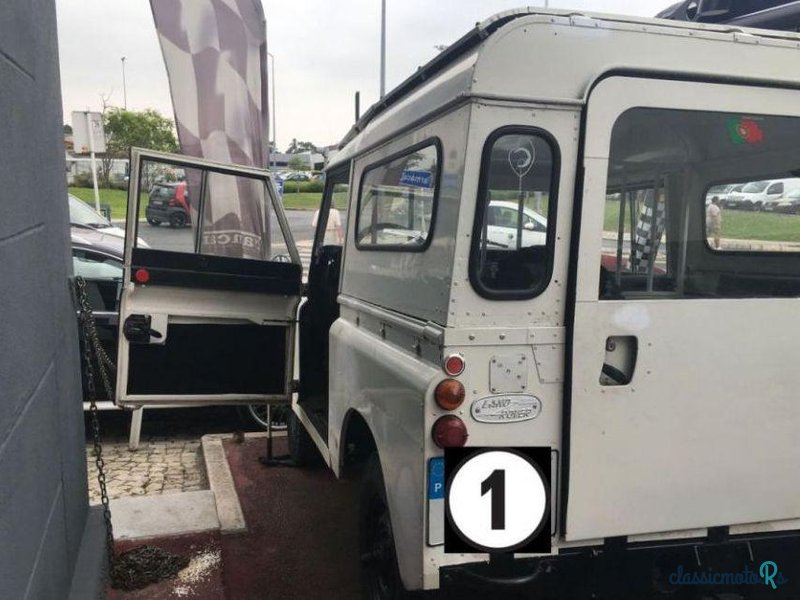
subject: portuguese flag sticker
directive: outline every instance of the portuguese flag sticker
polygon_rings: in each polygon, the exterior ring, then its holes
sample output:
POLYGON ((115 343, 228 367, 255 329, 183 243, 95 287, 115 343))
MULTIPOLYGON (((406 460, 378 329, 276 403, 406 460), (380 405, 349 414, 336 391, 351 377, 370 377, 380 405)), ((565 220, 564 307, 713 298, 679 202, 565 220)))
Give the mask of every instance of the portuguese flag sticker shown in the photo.
POLYGON ((764 137, 763 132, 758 124, 755 120, 746 118, 732 118, 727 121, 727 128, 731 139, 734 144, 756 144, 762 142, 764 137))

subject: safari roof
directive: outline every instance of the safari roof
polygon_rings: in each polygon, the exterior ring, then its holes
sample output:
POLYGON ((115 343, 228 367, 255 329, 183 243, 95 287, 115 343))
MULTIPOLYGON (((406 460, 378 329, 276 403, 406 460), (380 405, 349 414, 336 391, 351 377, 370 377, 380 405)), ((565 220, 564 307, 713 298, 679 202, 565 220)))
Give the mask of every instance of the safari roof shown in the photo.
POLYGON ((417 71, 367 111, 341 141, 341 150, 331 161, 329 169, 384 141, 402 130, 429 119, 434 114, 472 98, 581 105, 594 81, 608 71, 619 70, 720 78, 797 85, 800 81, 800 34, 779 31, 535 8, 522 8, 497 14, 481 23, 417 71))

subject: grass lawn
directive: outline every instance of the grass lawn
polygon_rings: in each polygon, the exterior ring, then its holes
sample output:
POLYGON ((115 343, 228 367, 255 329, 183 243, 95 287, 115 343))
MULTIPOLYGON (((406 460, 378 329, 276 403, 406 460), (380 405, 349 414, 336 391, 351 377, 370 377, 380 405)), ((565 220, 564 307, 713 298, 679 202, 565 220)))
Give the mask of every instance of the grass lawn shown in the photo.
MULTIPOLYGON (((800 216, 775 213, 753 212, 728 209, 723 209, 721 238, 771 241, 800 242, 800 216)), ((604 230, 617 232, 619 224, 619 201, 608 200, 605 207, 604 222, 604 230)), ((630 215, 626 214, 624 231, 629 232, 630 215)))
MULTIPOLYGON (((110 205, 112 219, 124 219, 127 212, 127 190, 107 189, 101 188, 99 191, 101 205, 106 204, 110 205)), ((69 187, 69 193, 84 201, 94 208, 94 193, 92 188, 85 188, 69 187)), ((141 214, 143 217, 144 211, 144 203, 140 203, 141 214)))
POLYGON ((322 193, 284 193, 283 200, 284 208, 289 209, 314 210, 319 209, 322 193))
MULTIPOLYGON (((733 239, 749 239, 771 241, 800 242, 800 216, 770 213, 752 212, 722 209, 722 237, 733 239)), ((113 219, 125 219, 127 203, 127 192, 123 190, 100 189, 100 204, 110 204, 113 219)), ((283 199, 285 209, 315 210, 319 207, 322 193, 285 193, 283 199)), ((619 201, 610 200, 606 203, 604 221, 604 231, 616 231, 618 227, 619 211, 619 201)), ((94 202, 93 190, 89 188, 78 188, 70 187, 69 192, 93 206, 94 202)), ((140 205, 140 216, 143 217, 147 194, 142 194, 140 205)), ((629 214, 625 226, 625 232, 629 231, 629 214)))
MULTIPOLYGON (((101 188, 99 191, 101 204, 109 204, 111 208, 112 219, 124 219, 127 211, 127 190, 105 189, 101 188)), ((289 209, 315 210, 319 207, 322 193, 286 193, 284 197, 284 208, 289 209)), ((94 207, 94 194, 92 188, 82 188, 70 187, 68 192, 94 207)), ((140 218, 144 218, 144 208, 147 202, 147 194, 142 193, 140 204, 140 218)))

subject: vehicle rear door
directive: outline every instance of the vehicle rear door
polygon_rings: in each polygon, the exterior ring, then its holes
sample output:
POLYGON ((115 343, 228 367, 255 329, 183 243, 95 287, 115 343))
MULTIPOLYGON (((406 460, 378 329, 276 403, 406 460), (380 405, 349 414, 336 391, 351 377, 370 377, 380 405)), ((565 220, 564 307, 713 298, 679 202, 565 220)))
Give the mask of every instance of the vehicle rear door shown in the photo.
POLYGON ((261 169, 221 164, 183 156, 132 149, 123 283, 120 306, 116 400, 122 406, 138 406, 286 402, 290 401, 296 312, 301 294, 301 264, 283 209, 269 174, 261 169), (149 224, 143 219, 150 190, 162 183, 186 183, 190 214, 185 227, 149 224))
POLYGON ((571 373, 568 418, 568 488, 566 536, 569 541, 682 530, 687 535, 703 536, 706 528, 800 518, 800 479, 791 475, 800 461, 797 430, 800 423, 800 345, 796 334, 800 325, 800 248, 791 216, 705 206, 705 197, 712 186, 792 177, 800 163, 800 93, 794 90, 631 77, 610 77, 598 83, 591 94, 586 118, 583 192, 579 212, 579 243, 574 254, 574 316, 571 328, 571 373))

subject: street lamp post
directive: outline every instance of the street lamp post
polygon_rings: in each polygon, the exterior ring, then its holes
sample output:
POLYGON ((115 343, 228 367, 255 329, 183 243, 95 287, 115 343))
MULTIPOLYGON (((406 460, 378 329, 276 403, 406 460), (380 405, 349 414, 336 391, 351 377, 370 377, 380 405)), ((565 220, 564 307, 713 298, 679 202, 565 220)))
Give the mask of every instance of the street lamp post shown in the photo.
POLYGON ((271 59, 272 85, 271 93, 272 97, 272 146, 277 149, 276 134, 276 121, 275 78, 275 62, 274 57, 271 53, 267 52, 268 59, 271 59))
POLYGON ((384 98, 385 92, 386 50, 386 0, 381 0, 381 39, 380 62, 380 98, 384 98))
POLYGON ((127 110, 127 97, 126 86, 125 65, 126 57, 122 56, 121 59, 122 69, 123 87, 124 109, 127 110))

